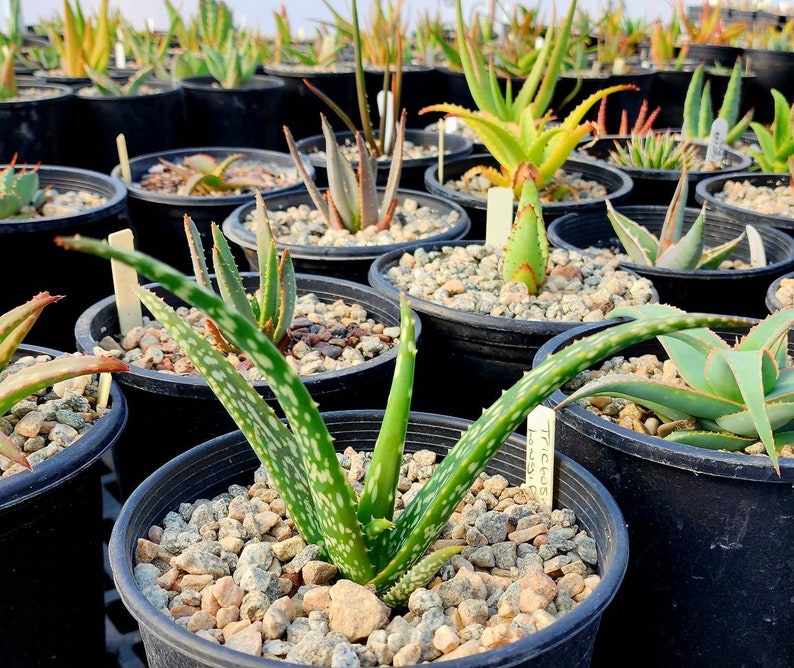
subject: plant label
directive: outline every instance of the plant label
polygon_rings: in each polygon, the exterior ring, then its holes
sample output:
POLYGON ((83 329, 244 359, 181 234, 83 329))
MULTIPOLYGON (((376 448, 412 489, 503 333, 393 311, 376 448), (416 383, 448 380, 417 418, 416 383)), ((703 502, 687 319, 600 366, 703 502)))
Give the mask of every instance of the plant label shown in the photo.
POLYGON ((706 164, 717 162, 722 162, 724 157, 725 145, 725 140, 728 130, 727 120, 718 118, 714 120, 711 129, 705 160, 706 164))
POLYGON ((525 481, 527 486, 533 493, 539 504, 548 509, 552 509, 553 493, 555 423, 556 415, 553 409, 543 405, 539 405, 528 414, 527 423, 527 441, 525 469, 525 481))
POLYGON ((750 262, 753 267, 765 267, 767 262, 764 245, 760 235, 756 228, 750 225, 746 225, 746 231, 750 252, 750 262))
MULTIPOLYGON (((112 258, 111 268, 120 329, 120 333, 124 335, 131 329, 142 324, 142 314, 140 301, 135 291, 138 285, 138 278, 135 269, 112 258)), ((128 228, 108 234, 108 243, 112 246, 129 250, 135 250, 132 231, 128 228)))
POLYGON ((445 139, 445 119, 442 118, 437 121, 438 133, 438 181, 443 184, 444 180, 444 155, 445 149, 444 145, 445 139))
POLYGON ((393 95, 391 91, 385 91, 381 90, 377 94, 376 98, 378 110, 380 118, 385 118, 383 144, 385 146, 392 146, 395 122, 393 95))
POLYGON ((486 230, 485 239, 486 243, 501 247, 506 243, 513 221, 513 192, 511 188, 503 187, 492 187, 488 190, 487 199, 486 222, 486 230))

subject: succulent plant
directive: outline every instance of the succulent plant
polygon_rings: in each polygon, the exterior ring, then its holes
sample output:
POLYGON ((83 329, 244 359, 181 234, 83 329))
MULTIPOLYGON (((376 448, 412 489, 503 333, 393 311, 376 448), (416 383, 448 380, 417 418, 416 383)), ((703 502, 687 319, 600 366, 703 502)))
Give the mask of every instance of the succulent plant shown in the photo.
POLYGON ((126 82, 121 83, 116 81, 105 73, 96 71, 86 66, 86 74, 91 80, 94 88, 103 96, 108 96, 125 97, 137 95, 140 91, 142 85, 152 78, 154 71, 153 65, 138 69, 126 82))
POLYGON ((774 118, 770 129, 757 122, 751 122, 751 127, 757 139, 760 150, 751 149, 751 153, 763 173, 787 173, 794 162, 794 134, 791 129, 794 121, 793 107, 781 92, 774 88, 770 91, 774 100, 774 118))
POLYGON ((383 194, 379 194, 376 182, 376 160, 368 151, 361 132, 355 132, 356 149, 358 154, 357 167, 353 166, 337 143, 333 129, 321 113, 321 122, 325 140, 328 186, 324 194, 320 192, 304 165, 288 127, 283 126, 288 147, 300 175, 315 205, 331 228, 346 229, 353 234, 368 226, 376 226, 380 229, 388 227, 392 219, 398 203, 397 195, 403 159, 403 148, 406 114, 403 110, 396 133, 394 152, 390 160, 387 182, 383 194))
POLYGON ((17 155, 14 155, 10 164, 0 171, 0 220, 21 216, 26 217, 41 208, 45 201, 46 195, 45 189, 39 188, 39 176, 37 168, 16 170, 17 155))
POLYGON ((687 140, 708 140, 714 120, 718 118, 726 121, 728 130, 724 138, 725 145, 731 146, 740 139, 751 123, 754 113, 752 109, 739 119, 739 110, 741 91, 741 79, 742 73, 741 58, 737 58, 731 73, 724 97, 716 116, 713 110, 710 79, 704 82, 705 63, 700 63, 694 71, 685 95, 683 126, 680 135, 687 140))
MULTIPOLYGON (((89 355, 67 355, 29 366, 12 373, 0 373, 0 416, 4 415, 14 405, 37 391, 59 382, 79 376, 97 373, 128 371, 128 365, 114 358, 89 355)), ((17 350, 45 307, 60 300, 61 296, 51 295, 47 292, 40 292, 28 301, 0 315, 0 372, 4 372, 9 367, 17 350)), ((0 430, 0 454, 18 464, 32 470, 26 456, 8 436, 0 430)))
POLYGON ((152 293, 142 288, 138 292, 145 305, 172 333, 229 412, 268 471, 305 541, 319 545, 327 559, 336 565, 342 577, 373 586, 388 606, 401 605, 415 588, 425 585, 445 561, 461 549, 458 545, 426 554, 470 486, 505 440, 544 398, 581 370, 635 342, 688 327, 741 326, 751 321, 744 318, 698 314, 668 314, 663 317, 623 323, 578 341, 525 374, 472 424, 407 506, 395 514, 394 500, 410 407, 416 352, 413 318, 407 297, 401 296, 401 333, 394 376, 383 420, 361 495, 357 497, 339 462, 330 433, 306 387, 275 346, 253 322, 183 274, 147 255, 114 247, 98 239, 75 236, 55 239, 60 246, 124 262, 214 319, 222 330, 262 370, 286 417, 286 425, 214 347, 152 293))
POLYGON ((208 72, 223 88, 228 89, 241 87, 252 79, 260 62, 260 49, 252 35, 245 32, 232 32, 227 36, 226 40, 216 48, 203 43, 201 50, 208 72))
POLYGON ((182 196, 205 195, 216 192, 246 188, 263 188, 268 185, 259 178, 241 176, 230 178, 226 173, 230 166, 236 162, 246 157, 244 153, 231 153, 219 161, 216 157, 206 153, 196 153, 184 157, 181 163, 177 163, 158 157, 159 162, 172 172, 184 179, 184 183, 179 189, 178 194, 182 196))
MULTIPOLYGON (((568 14, 559 35, 551 23, 531 72, 514 98, 510 79, 503 92, 493 63, 486 65, 486 58, 475 42, 468 40, 460 44, 460 55, 468 87, 478 110, 472 110, 450 103, 433 104, 424 108, 419 113, 440 112, 462 119, 477 135, 482 143, 499 164, 499 169, 488 166, 474 166, 463 178, 478 174, 483 175, 495 185, 513 188, 516 195, 521 192, 522 179, 531 173, 539 189, 547 186, 584 137, 597 131, 596 124, 583 120, 589 109, 605 96, 618 91, 637 89, 630 85, 618 85, 604 88, 588 97, 557 124, 550 124, 551 116, 548 108, 569 38, 576 2, 572 2, 568 14), (527 171, 523 165, 531 165, 534 169, 527 171)), ((457 1, 457 29, 459 35, 467 35, 461 3, 457 1)))
POLYGON ((0 47, 0 100, 8 99, 17 95, 17 84, 15 72, 15 65, 16 55, 18 47, 14 44, 5 44, 0 47))
POLYGON ((284 62, 300 63, 309 67, 328 67, 339 61, 341 53, 345 49, 347 43, 340 31, 330 29, 324 24, 315 28, 315 35, 313 40, 302 44, 295 41, 292 36, 291 27, 285 4, 278 11, 273 13, 276 26, 276 42, 273 58, 273 62, 277 64, 284 62))
POLYGON ((736 238, 712 248, 705 248, 704 242, 705 230, 706 208, 705 204, 687 232, 683 230, 685 211, 688 193, 688 173, 685 166, 681 169, 681 175, 666 213, 660 236, 657 237, 645 228, 614 208, 610 200, 606 201, 607 215, 623 247, 634 263, 641 265, 663 267, 674 269, 715 269, 735 251, 745 236, 744 232, 736 238))
POLYGON ((63 0, 63 26, 58 26, 53 21, 46 24, 50 41, 60 56, 60 66, 68 77, 86 77, 86 67, 102 72, 106 72, 109 64, 112 37, 111 24, 109 16, 109 0, 101 0, 95 17, 85 15, 79 0, 75 0, 74 6, 67 0, 63 0))
MULTIPOLYGON (((558 409, 584 397, 601 396, 622 397, 652 410, 667 422, 679 423, 679 427, 665 436, 665 440, 716 450, 740 451, 760 440, 779 475, 778 452, 783 446, 794 444, 794 369, 788 361, 788 339, 794 320, 794 309, 784 309, 766 317, 733 345, 711 330, 705 328, 659 336, 659 341, 688 386, 629 374, 606 375, 587 383, 558 404, 558 409)), ((642 306, 616 308, 611 315, 648 319, 681 313, 676 307, 660 304, 647 304, 642 306)))
POLYGON ((616 166, 645 169, 672 170, 691 169, 694 165, 698 150, 696 145, 681 139, 679 134, 670 130, 662 132, 653 132, 642 135, 633 135, 624 144, 616 140, 613 148, 609 150, 609 161, 616 166))
MULTIPOLYGON (((281 342, 292 322, 296 298, 296 280, 289 249, 284 249, 280 256, 273 237, 263 198, 258 190, 255 195, 256 205, 253 218, 256 237, 259 275, 259 286, 253 295, 248 295, 244 287, 240 273, 226 238, 217 223, 211 222, 211 233, 213 241, 212 255, 218 293, 225 302, 256 324, 260 331, 277 345, 281 342)), ((185 215, 184 224, 197 284, 211 290, 213 285, 206 261, 205 251, 197 228, 189 216, 185 215)), ((234 345, 224 336, 212 320, 207 318, 207 327, 215 346, 224 352, 235 349, 234 345)))

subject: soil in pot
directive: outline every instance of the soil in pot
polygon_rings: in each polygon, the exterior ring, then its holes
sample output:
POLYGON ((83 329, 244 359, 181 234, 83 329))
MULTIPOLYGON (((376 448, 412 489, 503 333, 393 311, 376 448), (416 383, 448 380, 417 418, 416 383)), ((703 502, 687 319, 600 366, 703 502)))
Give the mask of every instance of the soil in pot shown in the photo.
MULTIPOLYGON (((113 455, 122 496, 126 498, 145 477, 159 466, 203 440, 226 432, 235 427, 232 419, 189 361, 159 324, 148 322, 145 328, 134 328, 124 338, 120 334, 115 298, 110 296, 95 303, 80 316, 73 331, 79 350, 90 351, 98 347, 131 363, 130 371, 116 377, 123 387, 133 416, 140 416, 142 420, 132 422, 114 449, 113 455), (151 424, 157 424, 157 436, 152 438, 151 424)), ((349 406, 376 407, 385 404, 396 356, 399 337, 399 307, 397 302, 376 294, 359 284, 334 278, 297 274, 298 300, 287 357, 322 408, 330 410, 349 406)), ((228 360, 246 375, 260 394, 276 409, 277 405, 271 389, 245 357, 231 355, 228 360)), ((203 314, 190 309, 157 284, 148 284, 154 291, 203 330, 203 314)), ((244 282, 252 291, 258 284, 258 274, 243 273, 244 282)), ((422 330, 417 321, 417 338, 422 330)))
POLYGON ((618 304, 640 304, 659 300, 650 280, 617 266, 617 262, 562 249, 550 249, 549 278, 536 297, 530 296, 522 283, 504 283, 500 267, 501 249, 478 242, 460 240, 446 243, 421 242, 411 249, 386 252, 373 263, 369 273, 369 283, 381 294, 393 297, 403 290, 424 322, 423 344, 417 357, 414 405, 420 410, 453 414, 473 419, 502 393, 502 389, 522 376, 531 365, 535 352, 549 337, 587 322, 602 320, 618 304))
MULTIPOLYGON (((579 405, 569 405, 557 412, 556 447, 595 474, 613 493, 626 516, 632 552, 626 578, 613 604, 602 619, 592 665, 605 666, 619 662, 627 633, 648 651, 644 662, 655 667, 691 664, 789 666, 794 655, 790 634, 792 585, 786 561, 790 543, 794 458, 780 458, 780 477, 765 454, 727 453, 673 443, 609 422, 579 405)), ((537 362, 600 325, 595 325, 551 339, 538 353, 537 362)), ((663 354, 658 344, 651 342, 624 350, 625 360, 663 354)), ((554 392, 546 404, 553 407, 565 398, 564 392, 554 392)), ((740 330, 720 333, 731 342, 740 330)), ((621 416, 633 423, 630 412, 621 416)))
MULTIPOLYGON (((609 198, 616 205, 625 201, 633 187, 632 179, 624 172, 608 165, 588 160, 573 158, 566 161, 555 182, 557 186, 562 185, 576 195, 560 194, 560 189, 553 184, 547 191, 540 193, 544 218, 547 224, 557 217, 566 213, 592 209, 605 209, 605 199, 609 198)), ((425 188, 431 193, 448 199, 462 206, 468 214, 471 221, 471 228, 467 238, 474 240, 484 239, 487 205, 487 191, 493 184, 482 176, 469 177, 467 173, 473 168, 481 165, 498 167, 498 161, 489 153, 471 155, 446 163, 444 167, 443 184, 439 179, 438 165, 427 167, 424 176, 425 188)))
MULTIPOLYGON (((457 529, 458 541, 468 534, 469 544, 463 556, 473 567, 454 577, 455 565, 445 566, 432 590, 419 590, 409 602, 410 608, 368 626, 383 626, 363 635, 344 636, 353 611, 356 619, 373 619, 366 612, 380 609, 371 596, 347 584, 332 584, 333 568, 317 560, 317 551, 306 545, 281 521, 273 525, 274 541, 270 542, 272 563, 285 562, 280 577, 271 569, 269 601, 281 599, 264 612, 261 623, 245 621, 256 605, 264 605, 262 594, 250 593, 238 608, 241 620, 228 626, 226 632, 209 630, 193 635, 177 624, 166 624, 157 608, 167 605, 172 595, 157 587, 166 583, 161 568, 179 576, 164 560, 177 523, 187 525, 187 513, 197 513, 190 524, 197 528, 198 515, 205 515, 210 501, 194 504, 193 500, 223 494, 231 508, 254 508, 269 497, 273 515, 279 508, 278 498, 265 490, 265 478, 259 475, 252 489, 259 498, 249 498, 248 486, 258 462, 237 431, 194 449, 158 473, 151 491, 138 490, 119 515, 109 549, 111 563, 123 600, 139 622, 151 666, 169 665, 185 654, 196 657, 189 665, 226 666, 228 650, 212 639, 220 637, 242 653, 233 655, 236 665, 281 665, 280 658, 301 664, 314 664, 333 653, 361 657, 362 664, 411 665, 443 655, 461 668, 480 665, 484 656, 470 653, 482 641, 488 641, 502 626, 484 632, 482 623, 491 613, 483 595, 491 594, 496 608, 497 584, 488 578, 485 553, 508 555, 516 554, 516 572, 536 572, 544 583, 557 575, 551 566, 543 576, 536 570, 555 542, 541 539, 547 547, 517 547, 506 537, 496 549, 487 544, 492 531, 476 509, 486 496, 496 501, 523 478, 524 442, 516 434, 503 446, 460 511, 472 524, 457 529), (460 631, 443 613, 444 605, 458 606, 469 631, 460 631), (169 527, 146 534, 181 502, 185 516, 170 515, 169 527), (328 594, 341 594, 343 590, 357 592, 355 599, 339 599, 328 608, 328 594), (134 558, 136 539, 143 538, 138 554, 151 562, 135 566, 134 558), (280 616, 284 622, 280 637, 270 621, 280 616), (297 590, 294 598, 283 600, 286 587, 297 590), (141 592, 133 579, 133 570, 147 591, 141 592), (201 481, 184 473, 203 470, 201 481), (290 553, 280 549, 292 544, 290 553), (347 608, 340 617, 340 604, 347 608)), ((596 548, 586 559, 597 558, 600 581, 578 605, 555 604, 555 610, 569 609, 555 620, 547 605, 545 612, 532 613, 550 624, 526 636, 520 622, 526 615, 505 602, 500 608, 507 618, 519 612, 513 631, 500 647, 489 649, 487 657, 516 666, 574 666, 588 660, 597 619, 611 598, 610 588, 619 580, 623 558, 623 522, 605 518, 597 489, 585 491, 574 463, 559 457, 555 469, 555 511, 550 515, 568 524, 565 536, 573 529, 570 571, 583 559, 575 551, 585 544, 596 548)), ((469 423, 455 418, 417 413, 409 421, 406 453, 413 453, 414 467, 406 461, 406 474, 420 462, 429 466, 453 444, 469 423)), ((382 411, 346 411, 323 414, 341 453, 360 474, 366 462, 363 452, 372 447, 382 411)), ((205 599, 229 585, 234 592, 241 591, 234 582, 257 547, 253 544, 237 560, 237 573, 207 586, 205 599)), ((529 506, 524 524, 532 523, 539 535, 550 528, 540 514, 529 506)), ((482 504, 488 518, 501 514, 501 507, 482 504)), ((502 527, 497 535, 510 528, 510 520, 488 524, 502 527)), ((518 497, 500 504, 517 510, 518 497)), ((565 597, 566 588, 562 580, 554 592, 565 597)), ((563 546, 551 557, 566 561, 563 546)), ((196 620, 208 615, 192 611, 196 620)), ((567 580, 578 580, 586 571, 567 580)))
MULTIPOLYGON (((380 230, 372 225, 354 233, 343 229, 331 228, 314 205, 308 193, 300 192, 264 198, 271 226, 279 249, 288 248, 296 271, 338 277, 366 284, 368 270, 373 260, 383 253, 425 239, 448 240, 464 238, 470 227, 467 213, 459 206, 423 192, 402 189, 398 191, 399 202, 390 226, 380 230)), ((222 228, 227 238, 242 247, 251 270, 258 271, 258 258, 253 220, 256 203, 249 203, 235 209, 224 222, 222 228)))
POLYGON ((794 308, 794 272, 790 272, 775 279, 770 285, 767 291, 765 302, 769 313, 773 313, 778 310, 785 308, 794 308))
MULTIPOLYGON (((766 254, 766 265, 752 267, 750 245, 746 237, 734 254, 717 269, 676 269, 635 263, 626 255, 606 214, 599 212, 569 214, 552 221, 547 231, 550 243, 557 246, 619 258, 621 265, 651 280, 659 295, 659 300, 691 312, 711 312, 763 317, 767 312, 764 302, 770 281, 794 268, 794 239, 783 232, 767 226, 758 228, 766 254)), ((705 216, 706 225, 705 244, 709 249, 738 237, 745 230, 745 223, 713 211, 706 211, 705 216)), ((659 238, 666 213, 666 206, 617 206, 617 211, 644 226, 659 238)), ((700 213, 700 209, 686 209, 684 228, 687 231, 700 213)))

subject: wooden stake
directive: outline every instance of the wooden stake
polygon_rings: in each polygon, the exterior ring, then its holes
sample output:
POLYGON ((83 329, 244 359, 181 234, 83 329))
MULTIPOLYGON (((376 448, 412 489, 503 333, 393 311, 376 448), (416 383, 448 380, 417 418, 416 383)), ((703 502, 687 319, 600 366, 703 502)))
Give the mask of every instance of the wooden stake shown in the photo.
POLYGON ((124 133, 120 133, 116 138, 117 149, 119 157, 122 180, 126 183, 132 183, 131 171, 124 133))
MULTIPOLYGON (((112 259, 111 266, 116 303, 121 334, 125 335, 133 328, 142 324, 142 314, 140 301, 135 291, 138 284, 138 277, 135 269, 116 260, 112 259)), ((128 228, 110 234, 107 241, 110 245, 128 250, 134 250, 134 241, 132 231, 128 228)))

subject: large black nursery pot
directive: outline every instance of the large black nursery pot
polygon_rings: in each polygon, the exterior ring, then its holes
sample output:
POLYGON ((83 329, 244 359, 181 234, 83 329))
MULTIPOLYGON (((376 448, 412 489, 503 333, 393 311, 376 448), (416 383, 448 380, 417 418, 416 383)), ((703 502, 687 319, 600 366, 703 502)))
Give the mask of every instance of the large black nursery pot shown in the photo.
MULTIPOLYGON (((66 449, 36 465, 32 472, 25 471, 0 480, 0 570, 4 576, 0 624, 3 629, 3 641, 0 645, 0 664, 7 666, 48 666, 70 668, 80 665, 105 665, 105 580, 103 563, 102 464, 100 459, 121 434, 127 421, 127 406, 119 386, 114 380, 111 384, 109 411, 66 449)), ((22 344, 19 353, 61 355, 59 350, 22 344)))
MULTIPOLYGON (((428 122, 441 117, 441 114, 431 114, 419 115, 419 110, 426 106, 446 100, 439 95, 439 77, 436 68, 416 63, 402 65, 402 85, 400 101, 400 108, 406 110, 406 127, 420 127, 428 122)), ((380 117, 378 112, 377 95, 383 88, 385 70, 381 67, 365 66, 365 82, 368 105, 373 118, 373 124, 376 128, 380 117)), ((394 80, 396 69, 392 67, 390 82, 394 80)))
MULTIPOLYGON (((131 364, 130 370, 115 376, 125 393, 133 419, 112 451, 122 498, 126 497, 151 472, 188 448, 234 428, 234 422, 202 378, 146 369, 131 364)), ((385 405, 397 352, 395 348, 362 364, 302 377, 307 388, 324 411, 354 406, 372 408, 385 405)), ((359 284, 334 278, 296 274, 298 295, 314 292, 322 302, 331 303, 340 299, 349 304, 361 304, 369 317, 388 326, 399 326, 399 303, 377 294, 359 284)), ((114 296, 108 296, 89 307, 76 321, 74 333, 79 351, 92 351, 105 336, 119 336, 118 315, 114 296)), ((276 407, 275 396, 266 381, 253 381, 255 388, 271 406, 276 407)), ((185 305, 158 284, 146 285, 173 307, 185 305)), ((258 286, 258 274, 243 272, 244 283, 251 292, 258 286)), ((421 325, 416 317, 417 339, 421 332, 421 325)))
POLYGON ((768 313, 773 313, 783 308, 790 306, 789 302, 784 303, 777 294, 784 281, 790 282, 794 277, 794 271, 792 271, 777 277, 774 281, 772 281, 767 289, 765 300, 768 313))
POLYGON ((185 116, 181 88, 172 81, 151 80, 144 85, 148 92, 119 97, 87 94, 94 86, 84 86, 76 89, 73 104, 74 110, 71 140, 74 146, 72 150, 72 165, 108 173, 119 163, 116 136, 123 133, 125 139, 127 155, 134 156, 184 147, 185 116), (85 132, 85 128, 91 128, 90 141, 85 132))
MULTIPOLYGON (((325 139, 322 133, 300 139, 295 142, 298 152, 306 157, 316 170, 318 185, 327 186, 327 163, 325 155, 325 139)), ((401 187, 418 190, 424 190, 424 175, 427 168, 438 162, 438 155, 423 157, 408 157, 404 154, 400 182, 401 187)), ((468 156, 472 151, 472 142, 467 138, 460 135, 445 133, 444 144, 445 159, 451 161, 468 156)), ((439 146, 439 133, 426 130, 406 128, 404 136, 405 142, 410 142, 418 146, 439 146)), ((376 176, 378 186, 386 186, 391 160, 378 160, 376 176)), ((355 145, 354 134, 350 131, 334 132, 338 146, 355 145)), ((351 160, 352 165, 357 167, 357 160, 351 160)))
MULTIPOLYGON (((576 327, 581 323, 561 320, 531 320, 477 313, 447 306, 414 296, 408 292, 407 297, 423 322, 423 337, 417 358, 413 405, 419 410, 448 413, 474 420, 511 385, 522 377, 531 366, 534 355, 543 343, 560 333, 576 327)), ((421 249, 428 251, 438 250, 443 246, 464 246, 484 243, 483 241, 460 240, 447 242, 420 242, 405 250, 395 250, 383 254, 372 263, 367 279, 377 293, 393 299, 397 298, 400 290, 385 277, 391 268, 399 265, 403 254, 421 249)), ((659 301, 654 290, 651 301, 659 301)))
MULTIPOLYGON (((783 668, 794 663, 794 640, 790 632, 794 621, 793 524, 794 502, 794 458, 780 458, 780 477, 774 470, 768 457, 708 450, 669 442, 615 425, 575 404, 557 411, 556 448, 593 473, 615 497, 627 521, 631 550, 626 578, 613 604, 604 614, 594 653, 593 666, 614 666, 624 658, 626 637, 642 648, 644 666, 758 666, 783 668)), ((609 325, 597 323, 555 337, 538 351, 536 364, 581 336, 609 325)), ((660 345, 655 340, 626 349, 621 355, 664 354, 660 345)), ((556 390, 545 403, 553 408, 565 395, 556 390)), ((735 329, 720 334, 730 341, 747 330, 735 329)))
MULTIPOLYGON (((305 85, 304 79, 324 93, 352 118, 356 118, 358 113, 355 82, 355 71, 352 64, 338 64, 326 69, 312 68, 303 65, 266 63, 263 67, 264 73, 283 82, 282 109, 287 110, 281 121, 288 126, 293 137, 298 139, 315 135, 321 130, 320 114, 325 115, 327 121, 335 131, 345 131, 347 127, 322 99, 305 85), (290 113, 291 110, 300 110, 300 113, 290 113)), ((287 151, 288 147, 283 132, 279 131, 278 150, 287 151)))
MULTIPOLYGON (((366 284, 369 268, 373 261, 382 254, 406 246, 412 242, 384 244, 339 246, 311 244, 288 244, 276 242, 279 250, 288 249, 296 271, 306 273, 346 279, 366 284)), ((446 215, 454 211, 458 216, 457 221, 448 228, 427 238, 439 241, 461 239, 468 233, 470 226, 468 215, 459 205, 427 193, 400 188, 398 194, 400 201, 409 198, 422 207, 428 207, 431 211, 446 215)), ((222 229, 225 236, 235 245, 243 249, 250 271, 258 271, 259 264, 255 232, 244 224, 256 207, 255 201, 237 207, 223 222, 222 229)), ((310 196, 305 190, 262 198, 268 212, 282 211, 292 207, 304 205, 315 208, 310 196)))
MULTIPOLYGON (((138 589, 133 573, 136 539, 146 536, 147 530, 180 504, 226 492, 231 484, 251 484, 259 461, 238 430, 196 446, 159 469, 136 489, 119 512, 109 543, 109 558, 115 584, 121 600, 138 623, 150 668, 195 667, 283 668, 285 662, 246 654, 208 642, 163 617, 138 589)), ((516 668, 563 668, 589 665, 599 621, 617 592, 629 557, 625 526, 620 511, 601 484, 576 463, 558 453, 554 462, 554 506, 572 509, 580 525, 596 540, 602 579, 587 599, 545 628, 521 640, 477 655, 443 662, 451 668, 479 668, 483 666, 512 666, 516 668)), ((455 417, 415 412, 411 414, 406 435, 406 452, 427 449, 443 456, 471 423, 455 417)), ((339 451, 348 445, 360 451, 372 450, 384 411, 345 410, 322 414, 339 451)), ((515 434, 507 440, 485 471, 502 474, 514 485, 524 481, 525 438, 515 434)))
POLYGON ((769 226, 785 230, 789 234, 794 234, 794 217, 762 213, 751 209, 742 207, 736 202, 727 200, 723 193, 727 181, 745 182, 750 186, 757 188, 768 188, 773 189, 789 187, 790 175, 783 173, 766 173, 749 171, 724 175, 714 175, 698 183, 695 194, 698 203, 705 203, 709 208, 724 215, 758 227, 769 226))
MULTIPOLYGON (((113 232, 128 226, 126 189, 120 180, 98 172, 63 166, 41 165, 38 169, 40 187, 54 189, 60 192, 83 191, 105 198, 104 202, 83 211, 50 216, 0 220, 0 281, 7 286, 16 286, 23 280, 28 297, 42 290, 65 297, 55 305, 44 311, 25 341, 62 350, 71 350, 74 346, 73 327, 78 315, 94 301, 113 290, 112 279, 105 260, 84 254, 67 252, 53 243, 56 236, 81 235, 102 238, 113 232), (26 268, 29 261, 34 263, 26 268)), ((19 290, 5 289, 0 300, 0 313, 20 304, 19 290)))
POLYGON ((178 80, 183 92, 187 125, 185 141, 185 146, 241 146, 273 150, 279 149, 282 123, 282 100, 285 83, 281 80, 267 75, 254 75, 247 83, 235 88, 222 88, 212 76, 192 76, 178 80))
POLYGON ((10 162, 16 153, 18 157, 18 164, 26 163, 32 165, 37 163, 59 165, 69 164, 71 156, 66 142, 69 132, 72 110, 73 90, 64 84, 42 83, 32 77, 19 76, 17 80, 18 89, 22 91, 29 89, 40 89, 49 91, 49 96, 15 100, 0 100, 0 162, 10 162))
MULTIPOLYGON (((486 227, 487 198, 461 191, 449 182, 461 179, 466 172, 475 166, 484 165, 498 168, 499 162, 489 153, 469 155, 456 160, 444 163, 443 184, 439 180, 438 164, 428 166, 424 174, 424 184, 428 192, 445 198, 462 206, 470 216, 472 226, 468 238, 473 239, 484 239, 486 227)), ((591 199, 583 198, 575 200, 542 203, 544 219, 547 224, 556 217, 569 213, 586 211, 591 209, 605 210, 605 199, 609 198, 614 205, 622 203, 629 197, 633 187, 632 178, 624 172, 604 163, 572 156, 562 166, 567 173, 579 173, 583 179, 595 181, 605 186, 607 193, 606 198, 591 199)), ((517 200, 513 208, 517 210, 517 200)))
MULTIPOLYGON (((689 311, 726 313, 763 318, 767 312, 764 302, 768 284, 777 277, 794 269, 794 239, 784 232, 765 226, 758 228, 767 258, 766 266, 741 269, 708 270, 698 269, 675 269, 637 264, 629 261, 621 262, 622 266, 650 279, 658 292, 660 301, 689 311)), ((552 221, 547 230, 549 242, 558 247, 578 249, 585 252, 589 249, 611 249, 624 251, 605 212, 588 212, 580 214, 569 214, 552 221)), ((705 244, 708 249, 738 237, 745 229, 745 222, 708 210, 705 215, 706 225, 705 244)), ((667 209, 663 206, 635 206, 617 207, 617 211, 643 226, 659 238, 667 209)), ((749 242, 746 237, 731 258, 749 262, 751 258, 749 242)), ((685 230, 689 229, 701 210, 689 207, 685 213, 685 230)))
MULTIPOLYGON (((655 169, 612 165, 630 176, 634 185, 630 194, 624 203, 628 205, 667 205, 672 198, 681 175, 680 169, 655 169)), ((749 169, 753 159, 747 154, 726 148, 722 164, 719 170, 688 170, 688 193, 687 206, 696 206, 695 188, 699 182, 716 174, 731 174, 749 169)), ((586 157, 610 164, 610 152, 618 145, 625 146, 631 139, 630 135, 605 135, 577 151, 586 157)), ((695 144, 698 157, 705 158, 707 148, 705 144, 695 144)))
POLYGON ((769 126, 774 120, 774 99, 770 93, 773 88, 783 94, 786 100, 792 100, 794 96, 794 81, 791 76, 791 72, 794 65, 794 53, 787 50, 745 48, 744 53, 744 60, 755 73, 749 87, 754 112, 753 119, 758 122, 769 126))
MULTIPOLYGON (((197 226, 204 248, 212 248, 211 223, 215 222, 220 225, 227 215, 239 205, 254 200, 253 189, 237 194, 191 195, 185 196, 145 189, 140 185, 142 177, 153 167, 159 165, 159 158, 178 163, 183 161, 185 157, 200 153, 212 155, 219 161, 232 154, 241 153, 248 159, 268 163, 274 169, 285 169, 294 171, 294 179, 289 185, 279 186, 270 191, 262 191, 263 195, 276 190, 280 192, 298 190, 304 187, 296 170, 294 161, 289 154, 270 150, 228 146, 207 146, 196 148, 183 148, 155 152, 130 158, 131 182, 127 183, 130 223, 134 233, 137 250, 150 254, 186 273, 194 273, 184 230, 184 216, 188 214, 197 226)), ((117 177, 121 176, 121 166, 116 164, 111 173, 117 177)), ((306 164, 310 175, 314 173, 312 165, 306 164)), ((244 260, 241 252, 237 259, 244 260)))

